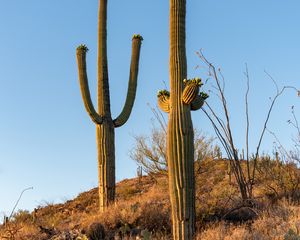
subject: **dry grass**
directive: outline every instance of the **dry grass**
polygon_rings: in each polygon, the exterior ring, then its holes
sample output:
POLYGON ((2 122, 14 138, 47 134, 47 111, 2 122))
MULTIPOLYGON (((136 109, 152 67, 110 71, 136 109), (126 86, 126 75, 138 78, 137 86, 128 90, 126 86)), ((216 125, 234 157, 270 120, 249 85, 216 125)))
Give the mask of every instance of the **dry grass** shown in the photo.
MULTIPOLYGON (((167 178, 163 176, 157 176, 155 180, 147 176, 140 179, 124 180, 117 184, 117 202, 104 213, 99 215, 97 205, 97 189, 82 193, 73 200, 68 201, 63 204, 46 204, 46 206, 39 206, 36 211, 31 213, 22 211, 17 214, 7 227, 0 226, 0 239, 21 240, 71 239, 86 240, 89 233, 89 228, 92 224, 99 223, 99 229, 103 228, 107 239, 135 239, 128 236, 135 234, 142 236, 151 235, 151 239, 171 239, 171 231, 170 208, 167 178)), ((233 207, 239 205, 238 190, 234 182, 229 183, 227 172, 227 167, 224 161, 208 161, 203 164, 204 168, 196 180, 196 194, 197 228, 196 239, 227 239, 264 239, 300 239, 300 206, 291 204, 284 200, 279 200, 275 203, 268 201, 267 197, 261 194, 257 201, 257 211, 259 216, 255 221, 237 224, 223 221, 221 217, 233 207)), ((264 186, 261 181, 257 186, 257 192, 263 193, 264 186)))
POLYGON ((217 222, 206 227, 206 229, 200 233, 198 233, 196 239, 207 240, 213 239, 218 240, 251 240, 255 239, 260 240, 300 239, 300 207, 290 205, 285 202, 281 202, 280 205, 274 207, 262 212, 261 216, 256 220, 252 223, 248 223, 237 225, 231 224, 224 222, 217 222), (289 231, 295 233, 294 238, 293 238, 292 234, 288 234, 289 231), (298 238, 295 236, 298 235, 298 238))

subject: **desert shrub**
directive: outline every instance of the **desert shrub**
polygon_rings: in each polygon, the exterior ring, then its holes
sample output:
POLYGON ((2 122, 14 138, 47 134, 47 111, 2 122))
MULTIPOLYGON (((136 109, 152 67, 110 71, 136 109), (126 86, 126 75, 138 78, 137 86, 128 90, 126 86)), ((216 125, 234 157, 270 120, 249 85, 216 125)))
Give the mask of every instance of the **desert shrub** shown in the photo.
POLYGON ((226 160, 216 160, 208 158, 202 161, 201 168, 201 174, 197 175, 196 180, 196 212, 197 220, 201 224, 208 221, 212 221, 220 218, 224 215, 226 211, 233 203, 235 201, 238 194, 238 188, 233 184, 229 184, 227 176, 227 164, 226 160))
POLYGON ((300 202, 300 170, 296 164, 292 162, 284 162, 278 158, 274 160, 268 156, 264 156, 258 161, 258 165, 259 173, 258 178, 264 189, 263 193, 270 198, 273 202, 279 200, 277 199, 285 198, 295 202, 300 202))
POLYGON ((198 230, 195 239, 208 240, 212 239, 219 240, 251 240, 256 239, 260 240, 293 239, 299 239, 294 237, 298 237, 300 228, 300 221, 299 206, 294 206, 290 205, 285 201, 281 201, 277 207, 273 209, 269 209, 261 213, 259 218, 253 222, 251 222, 240 224, 229 224, 223 221, 218 221, 207 224, 199 231, 198 230))
POLYGON ((167 233, 171 233, 171 228, 170 221, 171 223, 170 215, 170 211, 163 203, 157 202, 153 202, 149 201, 143 205, 141 211, 141 215, 138 220, 137 223, 139 226, 143 226, 144 229, 148 229, 150 231, 159 231, 167 233))
POLYGON ((33 217, 29 211, 25 210, 20 210, 14 214, 13 217, 13 221, 15 221, 17 223, 28 223, 33 221, 33 217))
POLYGON ((292 229, 288 229, 290 230, 284 235, 284 240, 300 240, 300 235, 299 235, 294 231, 292 229))
POLYGON ((122 227, 127 225, 130 229, 138 227, 142 229, 147 229, 150 231, 156 230, 159 231, 170 231, 170 227, 169 208, 164 205, 163 203, 151 200, 148 201, 134 202, 129 203, 127 202, 118 203, 114 206, 109 208, 108 212, 103 216, 99 216, 99 221, 104 225, 107 230, 111 230, 118 229, 122 227))
POLYGON ((118 189, 117 192, 117 193, 120 197, 121 195, 123 199, 130 199, 130 198, 135 196, 136 194, 140 192, 140 191, 136 186, 126 185, 128 186, 124 186, 122 189, 118 189))
POLYGON ((161 237, 170 233, 171 232, 170 223, 170 206, 168 193, 165 186, 167 181, 166 177, 162 177, 158 178, 159 184, 153 182, 150 177, 143 177, 142 182, 142 188, 141 186, 142 193, 136 194, 129 199, 123 191, 123 187, 130 188, 134 188, 136 185, 136 180, 126 180, 122 181, 122 187, 117 186, 117 193, 119 201, 112 205, 102 214, 86 214, 79 221, 84 223, 80 225, 87 229, 92 222, 99 222, 104 226, 107 238, 113 237, 117 234, 122 237, 131 235, 135 232, 148 231, 151 233, 151 239, 165 239, 161 237), (160 238, 154 238, 154 236, 158 236, 160 238))
MULTIPOLYGON (((154 110, 155 115, 160 127, 157 127, 154 123, 150 135, 143 135, 135 136, 135 144, 133 148, 130 153, 130 157, 148 174, 152 175, 159 174, 166 174, 167 172, 166 142, 166 127, 167 127, 164 123, 164 119, 154 110)), ((221 158, 221 151, 219 147, 214 144, 214 138, 210 137, 203 133, 198 131, 195 128, 194 133, 194 160, 198 163, 207 158, 221 158)), ((198 172, 196 168, 196 174, 198 172)))
POLYGON ((103 225, 99 223, 94 223, 92 224, 91 224, 86 234, 90 240, 100 240, 105 239, 105 231, 103 225))
POLYGON ((17 235, 20 231, 22 227, 18 224, 13 223, 9 223, 0 234, 0 239, 14 240, 17 239, 17 235))

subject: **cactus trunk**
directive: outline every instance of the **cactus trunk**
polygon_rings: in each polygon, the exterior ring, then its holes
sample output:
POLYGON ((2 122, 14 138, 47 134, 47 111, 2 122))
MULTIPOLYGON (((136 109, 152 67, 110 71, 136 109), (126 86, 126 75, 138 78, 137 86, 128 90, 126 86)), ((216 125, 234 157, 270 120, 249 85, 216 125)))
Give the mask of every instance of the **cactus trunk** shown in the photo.
POLYGON ((195 214, 195 194, 194 171, 194 163, 193 128, 190 110, 190 105, 184 104, 182 100, 182 95, 184 88, 183 81, 187 76, 187 65, 185 43, 185 26, 186 4, 186 0, 170 0, 170 89, 170 106, 167 136, 167 147, 170 197, 172 210, 173 232, 173 239, 179 240, 184 239, 192 239, 194 234, 195 214))
POLYGON ((136 93, 138 71, 141 41, 144 39, 139 35, 134 35, 132 41, 132 51, 128 89, 126 100, 122 111, 118 117, 113 120, 111 115, 108 71, 107 54, 107 0, 99 0, 99 7, 98 30, 98 113, 95 109, 91 99, 88 84, 86 69, 86 53, 89 49, 84 45, 80 45, 76 52, 77 58, 79 79, 81 92, 84 104, 87 111, 92 120, 96 125, 96 134, 98 158, 99 192, 99 208, 102 213, 114 200, 115 198, 115 142, 114 129, 121 126, 126 123, 131 113, 136 93))
POLYGON ((108 121, 104 120, 101 125, 96 125, 96 135, 98 155, 98 160, 99 194, 99 205, 101 213, 105 208, 113 202, 115 198, 115 149, 114 132, 114 128, 112 124, 112 120, 108 121))
POLYGON ((96 124, 96 134, 98 158, 99 200, 99 206, 101 213, 115 198, 115 150, 114 131, 114 127, 111 115, 110 104, 107 58, 107 0, 100 0, 99 8, 98 29, 98 112, 103 118, 103 124, 96 124))

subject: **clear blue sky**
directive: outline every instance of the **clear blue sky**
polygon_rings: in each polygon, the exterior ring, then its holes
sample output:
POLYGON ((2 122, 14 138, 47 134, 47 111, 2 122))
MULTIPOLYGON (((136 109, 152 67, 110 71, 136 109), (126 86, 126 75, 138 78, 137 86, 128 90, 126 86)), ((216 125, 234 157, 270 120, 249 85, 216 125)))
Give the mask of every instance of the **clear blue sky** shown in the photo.
MULTIPOLYGON (((84 43, 89 46, 88 61, 89 80, 94 102, 96 86, 97 16, 98 1, 74 0, 16 0, 0 2, 0 112, 0 213, 10 212, 22 189, 33 186, 34 189, 25 193, 18 208, 30 209, 45 202, 58 202, 72 198, 80 192, 97 186, 97 168, 95 134, 95 128, 84 109, 79 90, 75 57, 75 50, 77 45, 84 43)), ((300 71, 300 49, 299 14, 300 4, 298 0, 283 1, 265 0, 242 1, 238 0, 194 0, 187 3, 187 49, 189 77, 204 77, 195 67, 200 62, 194 52, 202 47, 207 58, 222 68, 227 81, 226 90, 229 101, 234 132, 238 146, 242 146, 244 139, 244 122, 243 95, 245 90, 244 63, 248 64, 251 77, 250 108, 252 127, 250 146, 253 152, 269 102, 268 97, 273 95, 274 87, 264 73, 265 69, 277 80, 279 85, 293 85, 299 87, 300 71)), ((156 0, 148 1, 133 0, 129 1, 109 1, 108 26, 108 50, 112 114, 117 117, 126 97, 132 34, 141 33, 145 39, 142 48, 137 97, 132 114, 126 125, 116 130, 116 146, 117 180, 132 177, 136 172, 136 164, 128 157, 134 143, 133 135, 150 133, 152 113, 146 103, 156 104, 156 91, 165 87, 163 81, 168 82, 168 1, 156 0)), ((272 116, 269 128, 275 131, 285 145, 291 146, 292 131, 285 121, 289 118, 289 106, 296 105, 300 116, 299 101, 294 93, 290 92, 280 99, 272 116)), ((212 133, 212 129, 201 111, 193 113, 194 126, 206 133, 212 133)), ((262 147, 266 152, 272 152, 272 137, 267 136, 262 147)), ((217 100, 212 96, 208 101, 213 104, 217 100)))

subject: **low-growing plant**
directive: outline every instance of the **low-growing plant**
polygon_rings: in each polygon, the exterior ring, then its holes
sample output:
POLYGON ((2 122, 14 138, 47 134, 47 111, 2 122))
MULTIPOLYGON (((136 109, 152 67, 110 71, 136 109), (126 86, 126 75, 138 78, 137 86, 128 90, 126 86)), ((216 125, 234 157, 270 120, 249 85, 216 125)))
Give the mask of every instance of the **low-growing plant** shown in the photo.
POLYGON ((105 230, 102 224, 98 223, 95 223, 91 224, 86 234, 89 239, 90 240, 101 240, 105 239, 105 230))
POLYGON ((27 210, 19 210, 19 211, 15 213, 12 217, 13 220, 17 223, 28 223, 33 221, 33 217, 31 213, 27 210))
POLYGON ((289 230, 284 236, 284 240, 300 240, 300 235, 297 234, 294 230, 290 229, 289 230))

